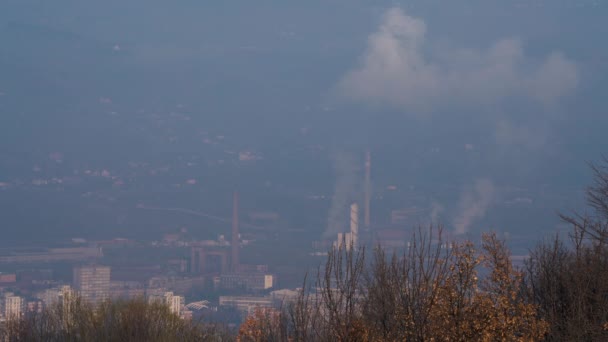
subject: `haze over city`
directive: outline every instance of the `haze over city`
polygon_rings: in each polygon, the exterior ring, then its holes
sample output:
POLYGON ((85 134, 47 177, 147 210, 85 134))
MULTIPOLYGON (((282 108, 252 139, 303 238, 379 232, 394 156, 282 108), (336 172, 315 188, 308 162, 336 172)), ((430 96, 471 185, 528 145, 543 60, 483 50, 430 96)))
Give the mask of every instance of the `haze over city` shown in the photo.
POLYGON ((86 272, 100 272, 108 284, 100 298, 137 296, 153 289, 205 305, 221 307, 220 296, 247 294, 267 298, 269 291, 299 287, 306 272, 317 268, 331 247, 341 240, 402 250, 417 227, 439 224, 450 239, 479 241, 482 232, 496 232, 520 262, 539 241, 570 230, 557 213, 586 212, 585 191, 594 176, 587 163, 600 160, 608 152, 606 98, 608 90, 608 2, 600 0, 464 0, 458 1, 420 0, 206 1, 110 0, 93 2, 71 1, 2 0, 0 8, 0 284, 28 301, 42 300, 39 294, 65 285, 82 286, 86 272))

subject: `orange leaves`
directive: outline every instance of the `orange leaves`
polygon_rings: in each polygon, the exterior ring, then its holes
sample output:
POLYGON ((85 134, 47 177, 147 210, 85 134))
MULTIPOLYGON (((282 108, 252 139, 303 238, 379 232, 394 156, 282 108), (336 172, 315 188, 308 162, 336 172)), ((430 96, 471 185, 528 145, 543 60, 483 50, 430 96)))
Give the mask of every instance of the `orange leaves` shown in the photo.
POLYGON ((281 313, 277 310, 269 308, 256 308, 253 313, 248 316, 245 321, 240 325, 237 341, 241 342, 254 341, 266 341, 271 340, 271 336, 279 331, 281 321, 280 319, 281 313))
POLYGON ((324 272, 320 272, 314 299, 308 303, 314 307, 294 311, 319 318, 315 320, 310 317, 288 322, 280 317, 290 317, 285 312, 257 310, 242 324, 239 334, 239 341, 293 340, 298 341, 531 341, 542 339, 547 331, 547 324, 538 318, 537 307, 521 295, 523 274, 511 264, 509 249, 492 234, 484 235, 479 249, 470 241, 446 243, 432 234, 421 229, 403 255, 387 257, 382 249, 376 249, 372 263, 364 262, 364 252, 331 251, 324 272), (308 333, 305 338, 299 337, 298 331, 308 333))

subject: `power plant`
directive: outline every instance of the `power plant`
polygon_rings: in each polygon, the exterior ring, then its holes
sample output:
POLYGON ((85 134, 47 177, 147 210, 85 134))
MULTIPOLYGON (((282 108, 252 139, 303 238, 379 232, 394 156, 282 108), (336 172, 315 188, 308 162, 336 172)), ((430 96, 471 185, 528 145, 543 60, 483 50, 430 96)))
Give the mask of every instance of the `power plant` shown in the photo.
POLYGON ((268 265, 249 264, 245 263, 241 264, 239 256, 240 247, 239 216, 239 193, 234 190, 232 198, 232 226, 230 244, 229 249, 222 236, 221 243, 204 246, 194 246, 191 250, 191 273, 194 274, 208 276, 213 283, 212 286, 230 290, 238 289, 259 290, 264 290, 273 287, 275 280, 275 275, 268 273, 268 265))
POLYGON ((370 206, 371 198, 371 152, 366 149, 364 167, 365 165, 364 197, 364 236, 361 242, 359 231, 359 205, 355 202, 350 205, 350 219, 349 232, 337 234, 337 240, 333 242, 335 247, 342 247, 348 249, 352 248, 357 248, 361 245, 371 242, 373 234, 370 230, 371 228, 370 206))
POLYGON ((351 247, 357 249, 359 246, 359 230, 358 205, 354 202, 350 207, 350 231, 346 233, 337 233, 337 239, 334 243, 334 247, 339 248, 343 248, 347 250, 351 250, 351 247))

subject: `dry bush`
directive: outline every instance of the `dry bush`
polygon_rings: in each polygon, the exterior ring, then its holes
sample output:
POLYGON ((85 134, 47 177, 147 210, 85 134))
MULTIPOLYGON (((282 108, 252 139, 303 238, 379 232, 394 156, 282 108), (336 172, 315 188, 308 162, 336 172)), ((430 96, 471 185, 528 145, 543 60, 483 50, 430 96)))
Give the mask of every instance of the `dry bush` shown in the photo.
POLYGON ((357 341, 361 334, 360 328, 361 322, 360 302, 362 298, 359 291, 364 270, 365 249, 356 250, 352 245, 348 248, 343 245, 330 251, 323 271, 319 276, 317 281, 318 297, 316 301, 319 306, 319 314, 322 321, 322 329, 316 337, 323 340, 328 339, 332 341, 357 341))
POLYGON ((376 249, 373 262, 366 273, 364 289, 360 292, 364 295, 364 321, 367 325, 371 336, 377 340, 397 341, 408 340, 421 340, 431 335, 433 329, 430 323, 433 319, 433 310, 439 300, 440 287, 446 280, 450 266, 448 262, 452 255, 450 249, 442 248, 441 229, 435 230, 431 227, 428 233, 420 229, 410 242, 409 247, 401 257, 394 253, 389 259, 381 248, 376 249))
POLYGON ((484 235, 479 251, 471 241, 446 243, 442 238, 441 227, 427 230, 419 228, 403 255, 388 255, 380 248, 375 249, 372 262, 366 263, 364 249, 332 249, 323 268, 319 270, 315 290, 304 287, 298 298, 279 312, 259 312, 249 317, 241 329, 241 340, 246 341, 478 341, 532 341, 542 339, 547 331, 548 324, 539 318, 536 305, 528 301, 524 293, 523 274, 512 266, 508 248, 493 234, 484 235), (483 267, 488 275, 481 278, 478 274, 483 267))
POLYGON ((481 289, 483 290, 482 296, 488 299, 489 307, 484 308, 483 313, 487 318, 489 323, 483 340, 492 341, 536 341, 544 338, 548 330, 548 322, 539 317, 537 305, 527 300, 521 291, 523 284, 523 272, 513 268, 509 252, 503 241, 498 240, 494 234, 483 234, 483 259, 486 266, 491 272, 489 276, 482 281, 481 289))
POLYGON ((529 298, 538 305, 538 312, 549 324, 549 332, 546 341, 599 341, 608 340, 608 264, 608 160, 604 159, 603 164, 590 164, 594 174, 594 183, 586 190, 590 213, 585 214, 561 215, 562 219, 573 227, 569 239, 565 241, 557 235, 553 240, 540 243, 532 252, 526 264, 526 288, 529 298))
POLYGON ((278 310, 270 308, 258 308, 240 325, 237 341, 241 342, 262 341, 266 341, 270 342, 275 341, 282 341, 286 340, 286 336, 283 331, 284 323, 280 321, 283 319, 282 313, 278 310))
POLYGON ((96 307, 92 307, 77 297, 68 300, 64 306, 60 304, 46 309, 39 313, 29 313, 21 319, 9 321, 5 329, 0 334, 4 340, 13 342, 28 341, 154 341, 162 342, 167 341, 225 341, 226 334, 222 331, 210 326, 204 326, 182 320, 176 315, 170 312, 168 307, 161 304, 151 304, 142 299, 126 301, 107 301, 96 307))

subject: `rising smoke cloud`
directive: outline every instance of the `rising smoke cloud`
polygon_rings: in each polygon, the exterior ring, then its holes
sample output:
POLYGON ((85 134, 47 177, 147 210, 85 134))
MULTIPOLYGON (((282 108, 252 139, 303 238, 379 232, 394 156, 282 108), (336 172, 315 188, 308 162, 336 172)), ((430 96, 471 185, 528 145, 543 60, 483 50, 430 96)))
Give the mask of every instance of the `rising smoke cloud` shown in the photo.
POLYGON ((336 179, 333 195, 328 216, 328 221, 327 228, 322 237, 327 238, 333 237, 338 233, 343 232, 345 225, 348 220, 349 210, 350 205, 353 201, 357 200, 361 192, 357 190, 360 186, 357 173, 359 163, 357 159, 350 153, 342 151, 333 151, 331 155, 333 163, 333 167, 336 179))
POLYGON ((472 224, 477 220, 484 217, 488 209, 494 200, 495 198, 495 188, 493 182, 487 179, 479 179, 475 181, 473 185, 466 188, 461 194, 458 206, 459 208, 459 215, 455 218, 454 222, 455 234, 464 234, 468 232, 472 224))
POLYGON ((346 74, 337 86, 338 94, 349 100, 408 110, 411 113, 425 113, 454 106, 476 106, 492 104, 512 98, 525 98, 544 105, 551 105, 574 89, 578 82, 577 66, 558 52, 553 52, 539 63, 533 63, 525 56, 522 44, 518 39, 504 39, 496 42, 486 49, 468 49, 450 48, 429 52, 427 48, 426 23, 421 19, 408 16, 398 7, 387 11, 378 30, 368 38, 368 46, 361 60, 360 66, 346 74))
POLYGON ((495 139, 498 145, 507 147, 516 146, 523 146, 531 150, 539 150, 545 147, 548 141, 548 133, 544 127, 533 127, 522 125, 517 125, 505 120, 499 120, 496 125, 495 134, 495 139))
POLYGON ((431 224, 436 225, 438 225, 441 221, 441 216, 444 212, 444 208, 439 202, 435 201, 434 200, 431 204, 431 211, 430 216, 431 224))

